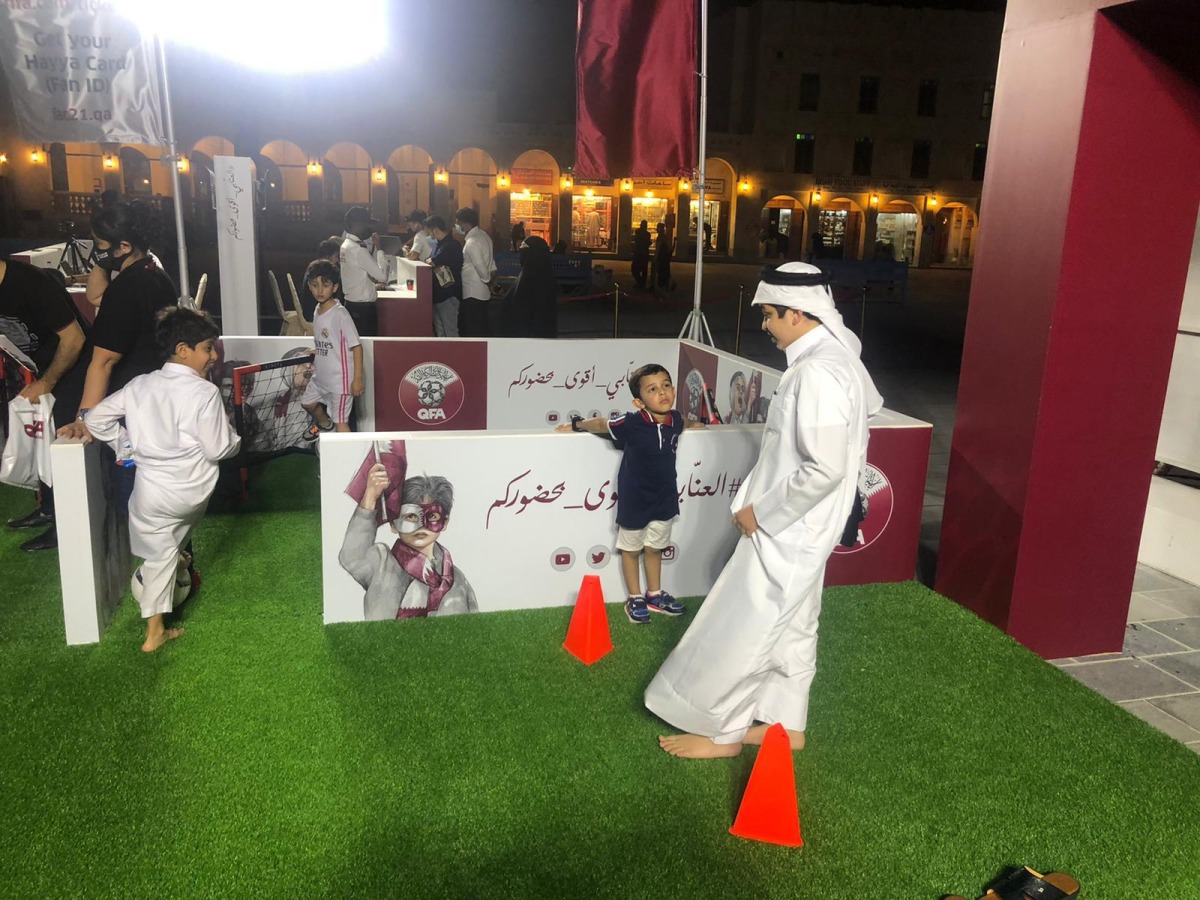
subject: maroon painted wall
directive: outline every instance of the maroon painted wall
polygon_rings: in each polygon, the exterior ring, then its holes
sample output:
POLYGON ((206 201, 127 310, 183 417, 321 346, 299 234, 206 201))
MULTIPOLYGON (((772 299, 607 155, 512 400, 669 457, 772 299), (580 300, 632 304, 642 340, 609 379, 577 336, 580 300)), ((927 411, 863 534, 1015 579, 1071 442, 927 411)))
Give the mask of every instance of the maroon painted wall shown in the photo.
POLYGON ((1200 189, 1197 87, 1128 37, 1101 13, 1087 13, 1005 31, 981 208, 984 215, 972 286, 936 586, 1048 658, 1120 650, 1200 189))

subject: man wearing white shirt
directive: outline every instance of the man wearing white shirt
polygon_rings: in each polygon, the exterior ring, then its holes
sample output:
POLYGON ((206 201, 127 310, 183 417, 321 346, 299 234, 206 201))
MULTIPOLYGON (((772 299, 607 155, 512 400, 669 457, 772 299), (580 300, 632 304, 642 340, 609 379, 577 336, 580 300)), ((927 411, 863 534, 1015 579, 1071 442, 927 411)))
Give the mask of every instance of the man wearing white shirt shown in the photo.
POLYGON ((491 286, 496 270, 493 254, 493 244, 490 236, 479 228, 478 212, 471 208, 462 208, 455 213, 455 229, 458 234, 466 236, 463 251, 463 293, 460 311, 459 326, 460 335, 464 337, 488 337, 491 330, 489 326, 489 303, 491 295, 491 286))
POLYGON ((365 207, 355 205, 345 213, 345 232, 340 250, 340 268, 341 282, 346 308, 354 322, 360 336, 373 336, 377 334, 376 284, 387 281, 386 273, 376 260, 375 253, 376 243, 375 236, 380 224, 371 218, 369 210, 365 207))
POLYGON ((426 225, 427 216, 424 211, 417 209, 411 212, 406 220, 413 230, 413 237, 405 249, 407 259, 428 262, 436 246, 436 242, 426 225))

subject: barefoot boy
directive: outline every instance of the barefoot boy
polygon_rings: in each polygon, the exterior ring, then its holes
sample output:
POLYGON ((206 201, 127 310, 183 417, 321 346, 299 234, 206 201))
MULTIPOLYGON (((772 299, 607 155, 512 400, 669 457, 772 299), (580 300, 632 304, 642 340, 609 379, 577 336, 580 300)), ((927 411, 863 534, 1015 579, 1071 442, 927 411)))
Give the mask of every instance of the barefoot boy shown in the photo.
POLYGON ((317 260, 308 265, 304 278, 317 303, 313 324, 315 348, 315 372, 301 400, 301 404, 313 417, 320 431, 350 432, 349 420, 354 398, 361 396, 364 390, 363 353, 359 336, 350 314, 337 299, 340 277, 337 268, 325 260, 317 260), (350 371, 350 357, 353 361, 353 376, 350 371))
POLYGON ((662 551, 670 544, 671 522, 679 513, 676 467, 676 445, 683 428, 703 427, 701 421, 687 420, 674 408, 675 388, 665 367, 649 363, 636 370, 628 379, 636 411, 612 421, 599 417, 584 420, 577 418, 556 428, 556 432, 585 431, 608 434, 625 445, 618 477, 617 521, 618 535, 616 546, 621 555, 622 571, 628 594, 624 611, 633 624, 648 624, 651 611, 671 616, 681 615, 686 608, 661 588, 662 551), (647 593, 642 595, 638 556, 644 557, 647 593))
POLYGON ((762 310, 762 328, 786 355, 788 366, 770 403, 758 460, 732 503, 732 523, 742 538, 687 632, 646 689, 645 704, 655 714, 688 734, 659 737, 660 746, 673 756, 696 758, 736 756, 744 743, 760 744, 768 724, 783 723, 795 751, 803 748, 810 687, 815 671, 818 616, 826 561, 845 530, 854 505, 859 475, 865 465, 869 416, 880 409, 883 403, 859 358, 861 343, 844 326, 820 270, 806 263, 787 263, 777 269, 765 269, 753 303, 762 310))
POLYGON ((208 314, 170 306, 158 316, 154 335, 160 354, 168 359, 160 370, 137 377, 89 411, 83 419, 91 436, 112 444, 117 440, 122 417, 128 434, 137 473, 128 509, 131 551, 143 560, 140 606, 148 627, 142 650, 149 653, 182 633, 182 628, 165 628, 163 616, 173 610, 177 563, 195 525, 201 520, 218 476, 217 461, 236 454, 241 440, 230 428, 218 387, 205 377, 217 357, 212 344, 219 333, 208 314))

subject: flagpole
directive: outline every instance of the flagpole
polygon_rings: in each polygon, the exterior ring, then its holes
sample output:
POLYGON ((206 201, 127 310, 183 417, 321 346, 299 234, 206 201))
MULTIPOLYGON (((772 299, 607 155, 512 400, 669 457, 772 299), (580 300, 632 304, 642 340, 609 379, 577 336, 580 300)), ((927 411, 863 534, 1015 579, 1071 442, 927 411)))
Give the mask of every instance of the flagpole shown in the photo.
POLYGON ((174 203, 174 214, 176 229, 179 272, 180 305, 191 305, 191 295, 182 207, 181 182, 179 176, 179 158, 174 130, 164 44, 161 37, 156 35, 154 39, 156 47, 156 57, 160 70, 163 109, 174 203))
MULTIPOLYGON (((704 209, 706 166, 707 93, 707 22, 708 0, 700 0, 700 38, 699 103, 699 155, 695 186, 697 207, 696 250, 694 275, 693 307, 679 336, 698 342, 704 342, 706 338, 709 345, 714 343, 702 310, 701 300, 704 239, 704 209)), ((687 213, 690 225, 690 208, 687 213)))

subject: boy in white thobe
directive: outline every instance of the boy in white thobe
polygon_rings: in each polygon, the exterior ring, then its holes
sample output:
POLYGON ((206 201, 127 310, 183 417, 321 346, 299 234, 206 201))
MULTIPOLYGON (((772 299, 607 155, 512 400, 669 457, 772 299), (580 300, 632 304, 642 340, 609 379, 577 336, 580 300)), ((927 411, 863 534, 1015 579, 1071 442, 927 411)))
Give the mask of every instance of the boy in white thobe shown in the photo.
POLYGON ((161 312, 154 332, 160 353, 169 359, 160 370, 135 378, 88 412, 84 421, 93 437, 114 444, 123 418, 138 471, 128 510, 131 551, 143 560, 141 606, 143 618, 147 619, 147 634, 142 649, 149 652, 181 634, 183 629, 166 629, 162 617, 173 610, 177 562, 194 526, 201 520, 218 477, 217 461, 237 453, 241 439, 230 428, 218 387, 204 377, 218 357, 212 345, 219 332, 207 314, 173 306, 161 312))
POLYGON ((861 344, 844 326, 820 269, 804 263, 791 263, 764 272, 753 303, 763 309, 763 329, 786 354, 788 366, 771 401, 758 460, 732 503, 733 523, 743 536, 687 632, 646 689, 645 704, 652 712, 688 734, 659 737, 661 747, 676 757, 705 758, 738 755, 743 743, 760 743, 768 724, 779 722, 787 729, 794 750, 803 747, 810 686, 815 673, 817 629, 825 564, 846 528, 865 461, 868 433, 867 420, 883 403, 859 358, 861 344))

